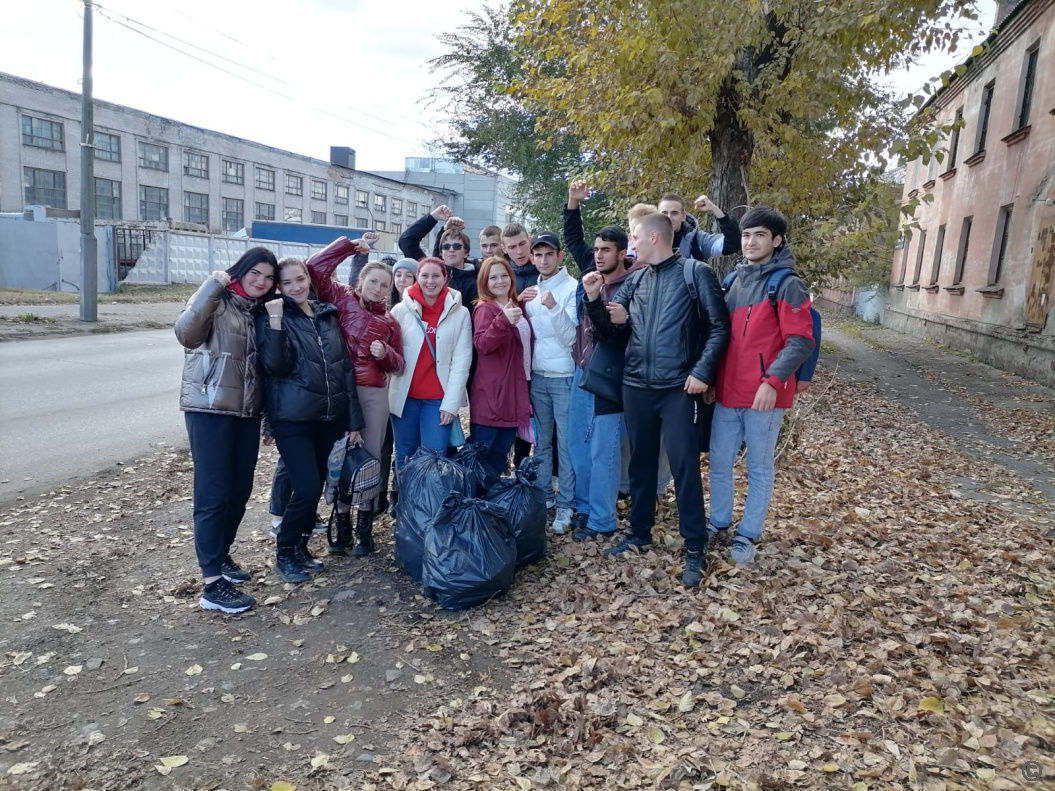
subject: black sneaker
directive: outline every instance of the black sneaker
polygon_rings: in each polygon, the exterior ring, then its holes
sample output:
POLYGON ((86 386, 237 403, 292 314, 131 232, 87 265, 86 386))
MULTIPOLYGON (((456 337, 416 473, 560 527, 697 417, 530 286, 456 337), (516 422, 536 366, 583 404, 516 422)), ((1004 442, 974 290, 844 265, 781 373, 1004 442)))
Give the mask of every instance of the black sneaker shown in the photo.
POLYGON ((588 527, 584 526, 576 530, 572 535, 573 542, 583 542, 594 538, 607 536, 612 534, 607 532, 594 530, 588 527))
POLYGON ((571 520, 570 527, 574 530, 579 530, 586 529, 589 521, 589 514, 577 513, 571 520))
POLYGON ((647 552, 651 545, 651 541, 639 538, 633 536, 629 536, 616 545, 605 551, 604 556, 611 557, 630 552, 647 552))
POLYGON ((238 590, 222 576, 220 579, 205 585, 198 605, 205 610, 217 610, 230 614, 237 614, 247 611, 255 605, 256 601, 253 597, 238 590))
POLYGON ((687 588, 698 588, 703 581, 704 573, 706 567, 702 551, 687 551, 684 570, 683 569, 682 582, 683 586, 687 588))
POLYGON ((238 585, 243 584, 251 580, 251 574, 243 569, 229 556, 228 556, 221 565, 221 573, 224 579, 233 584, 238 585))

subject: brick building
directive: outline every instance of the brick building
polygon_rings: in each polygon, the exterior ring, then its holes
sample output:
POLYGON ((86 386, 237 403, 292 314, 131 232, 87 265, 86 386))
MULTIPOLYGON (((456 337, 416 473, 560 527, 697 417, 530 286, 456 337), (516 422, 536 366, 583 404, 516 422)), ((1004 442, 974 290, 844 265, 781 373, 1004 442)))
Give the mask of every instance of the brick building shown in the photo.
POLYGON ((927 106, 934 110, 939 125, 958 125, 945 142, 944 160, 908 163, 903 195, 906 200, 930 193, 935 200, 921 203, 914 218, 919 224, 895 251, 884 323, 896 329, 971 352, 985 362, 1055 384, 1055 321, 1048 320, 1055 289, 1052 275, 1055 268, 1055 0, 1005 0, 998 5, 996 24, 981 54, 966 61, 964 70, 933 95, 927 106))

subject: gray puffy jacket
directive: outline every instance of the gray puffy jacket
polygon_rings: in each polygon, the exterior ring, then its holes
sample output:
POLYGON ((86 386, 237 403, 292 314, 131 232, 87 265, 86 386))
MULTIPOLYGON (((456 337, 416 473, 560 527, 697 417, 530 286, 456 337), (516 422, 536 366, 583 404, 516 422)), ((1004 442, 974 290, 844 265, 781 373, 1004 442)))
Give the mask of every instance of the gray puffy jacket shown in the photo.
POLYGON ((207 412, 250 418, 260 417, 263 405, 263 390, 257 366, 257 348, 254 315, 260 310, 256 301, 237 295, 210 277, 188 301, 174 328, 177 339, 186 349, 179 408, 184 411, 207 412))

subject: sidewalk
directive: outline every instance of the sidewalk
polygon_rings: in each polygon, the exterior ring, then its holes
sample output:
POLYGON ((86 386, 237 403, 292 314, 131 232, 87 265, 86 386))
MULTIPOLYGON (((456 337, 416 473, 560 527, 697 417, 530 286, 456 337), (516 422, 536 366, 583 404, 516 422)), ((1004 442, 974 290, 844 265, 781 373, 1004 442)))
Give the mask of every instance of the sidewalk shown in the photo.
POLYGON ((1032 484, 1035 503, 1012 502, 989 491, 968 477, 960 481, 966 495, 979 499, 1001 503, 1024 514, 1044 519, 1051 517, 1055 496, 1055 389, 978 362, 970 356, 878 326, 826 316, 824 343, 836 346, 836 352, 821 349, 827 365, 842 379, 877 386, 886 397, 914 411, 922 421, 956 439, 962 450, 974 458, 999 465, 1032 484))
POLYGON ((106 304, 104 295, 98 304, 98 323, 84 323, 79 320, 79 307, 78 303, 38 305, 0 305, 0 341, 24 340, 67 335, 94 334, 118 331, 160 329, 171 328, 184 306, 183 302, 158 303, 154 302, 106 304))

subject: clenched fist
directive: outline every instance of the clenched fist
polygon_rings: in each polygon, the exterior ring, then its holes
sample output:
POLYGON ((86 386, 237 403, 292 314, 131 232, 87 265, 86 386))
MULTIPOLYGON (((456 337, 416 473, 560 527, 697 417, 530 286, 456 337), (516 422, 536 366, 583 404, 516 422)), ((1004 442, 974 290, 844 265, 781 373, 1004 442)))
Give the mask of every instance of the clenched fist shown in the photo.
POLYGON ((283 316, 284 306, 282 298, 276 298, 265 303, 265 307, 270 317, 276 317, 280 318, 283 316))
POLYGON ((371 343, 369 349, 371 354, 375 359, 379 359, 383 357, 385 353, 385 348, 383 342, 376 340, 371 343))
POLYGON ((551 291, 542 291, 540 298, 540 302, 546 309, 552 309, 556 307, 556 301, 551 291))
POLYGON ((441 205, 433 210, 431 213, 436 220, 442 222, 446 222, 453 214, 450 208, 446 205, 441 205))
POLYGON ((211 273, 210 277, 221 284, 225 288, 230 285, 231 279, 227 272, 220 270, 211 273))
POLYGON ((587 274, 583 277, 582 282, 587 298, 591 301, 597 299, 600 294, 601 288, 603 284, 603 276, 595 270, 587 274))

